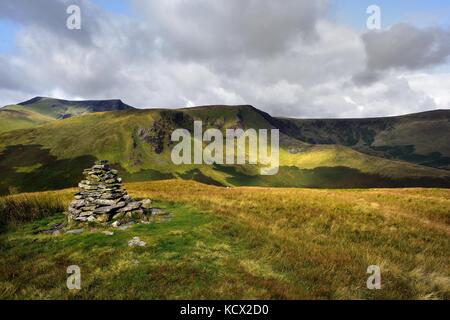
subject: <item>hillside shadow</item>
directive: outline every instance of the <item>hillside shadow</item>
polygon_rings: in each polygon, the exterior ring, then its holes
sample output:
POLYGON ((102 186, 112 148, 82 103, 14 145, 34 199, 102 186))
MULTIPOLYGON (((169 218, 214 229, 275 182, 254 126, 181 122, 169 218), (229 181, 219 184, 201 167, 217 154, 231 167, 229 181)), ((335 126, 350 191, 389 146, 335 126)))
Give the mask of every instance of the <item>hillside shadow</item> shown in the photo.
POLYGON ((45 149, 40 145, 13 145, 5 148, 0 154, 0 194, 40 191, 66 188, 75 186, 83 177, 82 173, 85 168, 92 166, 96 159, 95 157, 88 155, 77 157, 70 159, 58 159, 50 153, 50 149, 45 149))
MULTIPOLYGON (((15 193, 53 190, 76 187, 83 178, 83 170, 92 166, 97 158, 91 155, 85 155, 68 159, 59 159, 50 153, 50 150, 45 148, 41 145, 14 145, 6 147, 0 154, 0 195, 15 194, 15 193)), ((127 182, 157 180, 163 180, 175 178, 172 173, 167 174, 154 170, 143 170, 136 173, 130 173, 125 169, 119 165, 112 165, 112 167, 118 170, 121 177, 127 182)))
POLYGON ((283 187, 318 188, 336 189, 341 188, 347 189, 358 188, 395 188, 418 187, 427 187, 446 188, 450 187, 450 179, 446 178, 420 177, 412 178, 394 179, 381 175, 365 173, 353 168, 343 167, 320 167, 312 169, 300 169, 296 167, 283 166, 279 168, 279 172, 276 176, 247 175, 238 171, 234 167, 215 165, 214 169, 229 174, 227 181, 232 184, 238 186, 260 186, 283 187))

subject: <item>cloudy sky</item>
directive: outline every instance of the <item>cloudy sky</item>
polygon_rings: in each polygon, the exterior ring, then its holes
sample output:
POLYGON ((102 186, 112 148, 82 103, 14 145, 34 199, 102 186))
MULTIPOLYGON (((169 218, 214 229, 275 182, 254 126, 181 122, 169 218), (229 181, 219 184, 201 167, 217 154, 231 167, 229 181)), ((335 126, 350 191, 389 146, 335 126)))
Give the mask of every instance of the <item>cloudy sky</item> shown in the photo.
POLYGON ((450 108, 450 2, 443 0, 226 0, 0 0, 0 105, 16 103, 38 95, 69 99, 104 99, 119 98, 135 107, 178 107, 213 104, 251 104, 276 116, 315 117, 360 117, 395 115, 434 109, 450 108), (80 5, 81 13, 81 30, 70 30, 66 27, 67 7, 72 4, 80 5), (381 8, 381 31, 367 30, 367 7, 374 4, 381 8))

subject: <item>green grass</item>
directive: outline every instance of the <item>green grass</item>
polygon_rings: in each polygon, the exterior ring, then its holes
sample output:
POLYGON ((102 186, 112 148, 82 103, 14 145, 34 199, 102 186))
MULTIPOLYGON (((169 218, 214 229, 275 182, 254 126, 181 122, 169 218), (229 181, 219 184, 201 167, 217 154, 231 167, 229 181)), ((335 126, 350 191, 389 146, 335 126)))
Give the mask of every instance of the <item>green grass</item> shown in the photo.
MULTIPOLYGON (((115 230, 113 237, 102 234, 104 228, 88 229, 80 235, 47 235, 39 232, 63 221, 64 217, 58 214, 23 225, 11 226, 0 235, 0 298, 7 299, 253 299, 450 299, 450 273, 448 266, 450 247, 450 190, 440 189, 315 190, 301 189, 241 188, 229 189, 182 181, 127 183, 126 188, 136 198, 151 197, 157 205, 173 215, 171 220, 147 225, 136 225, 125 231, 115 230), (382 290, 372 291, 365 288, 367 267, 374 264, 382 267, 382 290), (81 291, 69 291, 66 287, 66 268, 74 264, 81 267, 81 291), (129 248, 126 242, 137 235, 148 244, 141 248, 129 248)), ((54 196, 66 196, 75 190, 51 192, 54 196)))
POLYGON ((170 221, 148 225, 138 225, 124 231, 114 230, 115 234, 111 237, 101 233, 102 229, 88 231, 80 235, 67 235, 55 236, 35 234, 40 230, 63 221, 63 216, 59 215, 26 225, 23 229, 18 229, 0 237, 2 243, 0 268, 2 272, 0 288, 0 298, 78 299, 179 299, 187 297, 204 298, 221 298, 252 297, 256 288, 245 288, 245 272, 239 271, 239 263, 246 258, 249 262, 252 255, 250 249, 238 238, 228 237, 229 233, 238 232, 224 222, 209 215, 203 214, 188 206, 158 204, 175 216, 170 221), (66 286, 66 267, 73 264, 80 265, 82 276, 82 289, 78 292, 69 291, 66 286), (134 236, 138 236, 148 244, 143 248, 129 248, 127 242, 134 236))
POLYGON ((417 114, 396 117, 353 119, 277 119, 288 134, 301 140, 315 144, 337 144, 351 147, 356 150, 369 154, 391 159, 396 159, 438 168, 449 169, 450 146, 448 140, 448 133, 450 129, 450 110, 436 110, 417 114))
POLYGON ((30 110, 23 109, 18 106, 13 106, 18 108, 4 109, 0 109, 0 133, 10 131, 21 129, 25 129, 48 123, 54 119, 49 117, 30 110))
MULTIPOLYGON (((87 101, 70 101, 50 98, 42 97, 36 97, 23 104, 6 106, 5 109, 21 111, 33 112, 42 116, 53 120, 58 119, 63 115, 77 116, 93 112, 93 108, 95 108, 91 102, 87 101)), ((114 102, 105 100, 104 103, 104 109, 100 107, 100 110, 114 110, 115 106, 111 104, 114 102)))
POLYGON ((158 155, 147 142, 136 137, 138 129, 149 129, 165 115, 165 121, 171 125, 180 125, 170 122, 170 117, 183 113, 190 124, 195 119, 202 119, 206 128, 213 126, 223 129, 240 124, 245 127, 269 128, 270 124, 259 112, 249 107, 228 107, 220 106, 173 110, 132 110, 89 114, 68 119, 55 121, 45 125, 29 129, 0 133, 0 169, 3 173, 0 182, 0 194, 8 194, 8 187, 13 187, 19 192, 38 191, 76 186, 83 166, 89 166, 97 159, 107 159, 117 167, 128 181, 149 180, 177 177, 231 186, 244 185, 252 185, 286 187, 322 187, 326 188, 347 187, 352 187, 423 186, 447 187, 450 182, 448 171, 366 155, 344 146, 310 146, 300 141, 282 135, 280 157, 281 174, 270 179, 259 178, 254 176, 255 169, 250 166, 233 170, 221 170, 205 165, 191 165, 175 166, 171 160, 171 147, 168 143, 170 132, 166 132, 163 151, 158 155), (297 154, 292 154, 287 151, 291 146, 302 146, 303 151, 297 154), (345 179, 349 172, 353 173, 350 179, 345 179), (333 173, 327 174, 330 169, 333 173))
POLYGON ((450 173, 447 171, 435 169, 406 162, 386 159, 369 155, 359 152, 347 147, 336 145, 316 145, 299 154, 291 154, 284 150, 280 153, 280 163, 286 166, 294 166, 305 169, 312 169, 320 167, 344 167, 358 170, 363 173, 371 174, 375 174, 396 179, 412 177, 442 177, 449 176, 450 173))

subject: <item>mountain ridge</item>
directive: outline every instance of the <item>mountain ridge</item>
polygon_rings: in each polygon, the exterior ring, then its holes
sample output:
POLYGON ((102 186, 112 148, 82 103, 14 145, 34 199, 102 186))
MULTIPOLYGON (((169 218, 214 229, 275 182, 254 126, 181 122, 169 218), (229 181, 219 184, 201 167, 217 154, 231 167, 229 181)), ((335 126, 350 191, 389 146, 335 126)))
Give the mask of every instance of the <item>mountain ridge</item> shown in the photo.
POLYGON ((345 121, 352 120, 356 121, 365 120, 379 120, 401 118, 405 117, 416 118, 421 118, 432 115, 434 116, 443 115, 450 118, 450 109, 433 109, 411 113, 402 114, 390 116, 360 117, 340 118, 336 117, 318 118, 289 117, 281 116, 273 116, 267 112, 257 108, 250 104, 229 105, 225 104, 215 104, 201 105, 189 107, 164 108, 160 107, 138 108, 124 103, 121 99, 104 99, 82 100, 68 100, 64 99, 40 96, 36 96, 28 100, 14 104, 3 106, 0 109, 7 108, 10 106, 19 105, 23 106, 30 105, 44 101, 60 102, 69 104, 98 105, 112 104, 111 110, 97 111, 95 112, 117 111, 134 109, 137 110, 185 110, 190 109, 192 110, 208 108, 220 108, 224 107, 233 108, 239 108, 243 107, 248 108, 269 116, 274 119, 281 120, 307 120, 311 121, 320 120, 324 120, 345 121), (114 105, 120 105, 116 110, 114 105))
POLYGON ((33 104, 38 103, 43 101, 62 102, 60 103, 75 104, 73 105, 80 104, 97 106, 99 105, 112 104, 113 106, 118 105, 120 106, 119 110, 126 109, 134 109, 134 107, 126 104, 120 99, 109 99, 87 100, 70 100, 48 97, 41 96, 37 96, 30 99, 16 104, 24 106, 33 104))
POLYGON ((362 117, 352 117, 344 118, 332 117, 324 118, 318 117, 320 118, 311 118, 295 117, 277 116, 273 116, 274 118, 282 120, 312 120, 310 121, 319 120, 356 120, 354 121, 363 120, 375 120, 392 119, 406 117, 417 117, 429 115, 437 115, 437 114, 441 115, 443 114, 450 117, 450 109, 430 109, 424 111, 388 116, 384 116, 362 117))
POLYGON ((15 104, 5 106, 0 109, 0 132, 10 131, 11 130, 29 128, 47 123, 55 120, 59 120, 94 112, 99 112, 123 110, 133 110, 134 108, 124 103, 120 99, 104 100, 85 100, 81 101, 50 98, 37 96, 31 99, 15 104))
POLYGON ((449 170, 450 166, 450 110, 440 109, 405 115, 401 116, 369 118, 331 119, 310 119, 278 118, 279 124, 287 134, 293 137, 312 144, 336 144, 350 147, 358 151, 371 155, 379 156, 384 158, 402 160, 422 165, 449 170))
POLYGON ((153 108, 149 109, 137 109, 124 104, 120 100, 67 101, 42 97, 37 97, 5 109, 0 109, 0 170, 2 177, 0 184, 0 193, 9 193, 17 191, 36 191, 74 186, 79 179, 82 168, 90 166, 96 159, 105 159, 113 163, 127 181, 170 179, 187 179, 220 186, 237 186, 241 185, 258 186, 330 188, 385 187, 418 187, 423 186, 450 187, 450 154, 448 141, 449 123, 446 110, 431 111, 413 115, 371 119, 294 119, 273 117, 269 114, 250 105, 211 105, 174 109, 153 108), (192 132, 194 120, 201 120, 204 128, 231 129, 280 129, 280 173, 275 177, 260 177, 258 166, 192 165, 175 166, 171 161, 171 150, 175 144, 169 139, 174 129, 185 128, 192 132), (12 124, 18 118, 20 127, 2 129, 1 124, 12 124), (69 117, 60 117, 60 112, 71 113, 69 117), (101 109, 92 108, 92 101, 101 109))
POLYGON ((450 172, 439 169, 365 153, 343 145, 315 144, 298 138, 292 130, 296 124, 286 123, 250 105, 232 106, 218 105, 176 109, 131 109, 115 111, 87 113, 63 119, 57 119, 34 127, 0 133, 0 194, 55 189, 76 186, 84 167, 89 167, 97 159, 108 159, 127 181, 140 181, 168 179, 178 179, 193 180, 209 184, 229 187, 242 185, 255 186, 332 188, 395 187, 450 187, 450 172), (222 131, 229 128, 280 129, 280 170, 278 175, 267 177, 260 176, 258 166, 192 165, 175 166, 171 161, 171 150, 175 144, 169 138, 175 128, 185 128, 192 132, 194 120, 202 120, 204 129, 216 128, 222 131))

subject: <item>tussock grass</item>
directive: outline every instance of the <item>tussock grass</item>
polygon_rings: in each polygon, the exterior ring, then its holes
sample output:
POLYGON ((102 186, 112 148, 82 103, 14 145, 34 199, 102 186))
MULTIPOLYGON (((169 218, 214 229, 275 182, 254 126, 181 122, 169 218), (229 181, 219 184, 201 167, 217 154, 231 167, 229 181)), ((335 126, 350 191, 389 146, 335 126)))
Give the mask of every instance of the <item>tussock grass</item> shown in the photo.
MULTIPOLYGON (((221 188, 193 182, 168 181, 125 184, 128 191, 135 198, 149 197, 155 200, 155 205, 173 214, 172 219, 161 223, 134 226, 126 230, 114 230, 114 236, 103 235, 102 228, 87 229, 81 234, 46 235, 38 232, 64 220, 61 214, 28 223, 0 234, 0 299, 450 299, 450 271, 448 262, 450 257, 450 189, 405 189, 327 190, 255 188, 221 188), (80 266, 82 274, 82 290, 71 291, 66 288, 66 267, 74 264, 80 266), (382 290, 368 290, 366 285, 368 265, 380 265, 382 274, 382 290), (136 235, 148 244, 144 247, 129 248, 127 242, 136 235)), ((65 190, 51 194, 65 198, 72 193, 65 190)))
POLYGON ((0 197, 0 227, 12 225, 17 225, 22 223, 36 220, 63 212, 66 208, 71 196, 70 192, 43 192, 41 193, 28 193, 8 196, 0 197))
POLYGON ((248 257, 239 263, 245 271, 265 270, 266 274, 277 274, 265 288, 271 292, 271 297, 286 299, 304 298, 337 299, 422 299, 441 298, 450 299, 450 272, 448 266, 450 247, 450 189, 387 189, 327 190, 247 187, 233 188, 224 188, 183 181, 135 183, 127 185, 128 190, 138 196, 187 204, 226 220, 229 226, 235 226, 234 231, 230 236, 240 238, 254 249, 255 258, 248 257), (378 265, 382 268, 383 290, 369 291, 365 286, 366 272, 368 265, 378 265))

